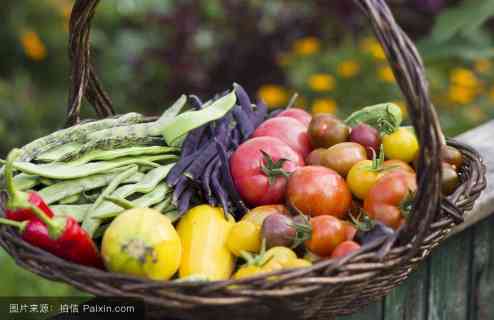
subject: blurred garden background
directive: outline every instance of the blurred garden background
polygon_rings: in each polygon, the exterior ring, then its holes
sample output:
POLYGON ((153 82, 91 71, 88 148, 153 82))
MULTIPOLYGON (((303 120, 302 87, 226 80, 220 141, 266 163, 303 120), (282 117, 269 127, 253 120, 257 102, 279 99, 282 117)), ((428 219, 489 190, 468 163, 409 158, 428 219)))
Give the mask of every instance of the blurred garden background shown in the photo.
MULTIPOLYGON (((306 108, 314 113, 327 112, 344 115, 353 109, 382 102, 393 101, 406 108, 382 49, 373 36, 366 20, 350 1, 244 0, 106 0, 100 3, 94 21, 92 36, 92 61, 118 112, 136 111, 148 114, 159 114, 181 93, 193 93, 205 98, 230 87, 233 82, 238 82, 273 108, 285 106, 295 92, 300 94, 295 106, 306 108)), ((8 150, 55 130, 63 124, 69 84, 69 70, 67 50, 68 24, 73 0, 3 0, 0 14, 0 157, 4 157, 8 150)), ((388 0, 399 22, 417 43, 427 68, 431 94, 446 133, 453 136, 494 117, 494 19, 494 0, 388 0)), ((75 290, 39 278, 17 267, 4 252, 0 251, 1 276, 0 295, 56 295, 79 294, 75 290)), ((88 105, 83 108, 86 117, 94 116, 88 105)))

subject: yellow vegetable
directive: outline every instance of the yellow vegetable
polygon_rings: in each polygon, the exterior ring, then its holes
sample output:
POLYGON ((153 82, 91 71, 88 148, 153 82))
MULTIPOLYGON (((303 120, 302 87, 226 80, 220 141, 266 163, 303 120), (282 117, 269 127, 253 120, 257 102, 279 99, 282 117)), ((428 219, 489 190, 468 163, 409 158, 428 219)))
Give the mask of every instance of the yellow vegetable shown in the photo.
POLYGON ((261 229, 253 223, 246 221, 239 221, 233 225, 229 233, 227 240, 227 245, 229 249, 234 255, 239 256, 242 251, 255 252, 259 252, 261 245, 261 229))
POLYGON ((309 261, 304 259, 296 258, 298 259, 292 259, 288 261, 283 264, 283 268, 290 269, 295 268, 299 268, 308 267, 312 265, 313 264, 309 261))
POLYGON ((410 163, 415 160, 418 154, 419 150, 419 144, 416 136, 413 131, 409 128, 401 127, 392 133, 384 135, 382 141, 384 147, 384 151, 386 158, 396 160, 401 160, 410 163))
POLYGON ((181 219, 177 228, 178 233, 182 242, 183 252, 179 272, 180 278, 192 276, 201 276, 211 280, 222 280, 230 278, 233 271, 234 263, 234 258, 226 244, 228 235, 233 224, 226 219, 222 209, 213 207, 206 205, 200 205, 189 210, 181 219))
POLYGON ((179 237, 169 219, 156 210, 141 208, 126 210, 115 219, 104 233, 101 252, 106 267, 109 271, 144 277, 155 280, 166 280, 171 278, 178 269, 181 261, 182 247, 179 237))

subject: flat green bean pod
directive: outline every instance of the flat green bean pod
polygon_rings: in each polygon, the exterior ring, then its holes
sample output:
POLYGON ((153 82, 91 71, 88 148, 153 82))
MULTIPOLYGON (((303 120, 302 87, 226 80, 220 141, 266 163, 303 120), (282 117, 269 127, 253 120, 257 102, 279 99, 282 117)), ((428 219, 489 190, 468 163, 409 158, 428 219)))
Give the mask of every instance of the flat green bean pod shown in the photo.
POLYGON ((14 178, 14 183, 15 187, 19 190, 26 190, 31 189, 39 183, 39 177, 37 176, 30 175, 21 173, 21 174, 16 175, 14 178))
POLYGON ((105 161, 112 160, 124 157, 136 156, 165 154, 178 152, 180 150, 178 148, 162 146, 144 146, 140 147, 133 147, 110 150, 94 150, 84 155, 78 159, 67 163, 69 165, 79 165, 87 163, 91 161, 105 161))
POLYGON ((114 192, 118 187, 118 186, 138 172, 138 166, 136 165, 132 165, 134 166, 131 166, 126 170, 116 176, 110 183, 101 193, 94 203, 90 209, 90 211, 94 211, 104 200, 104 198, 114 192))
POLYGON ((59 201, 60 204, 71 204, 75 203, 79 201, 81 197, 81 193, 78 193, 64 198, 59 201))
MULTIPOLYGON (((112 172, 104 174, 100 174, 72 180, 63 181, 45 188, 39 191, 40 196, 44 199, 47 204, 51 204, 73 195, 81 193, 108 185, 121 171, 117 172, 112 172)), ((125 181, 127 183, 135 183, 141 181, 145 175, 141 173, 137 173, 125 181)), ((121 168, 125 170, 127 168, 121 168)))
POLYGON ((123 158, 110 161, 88 163, 80 165, 73 165, 73 166, 62 163, 57 163, 42 165, 24 162, 15 162, 14 167, 22 172, 43 177, 62 180, 69 179, 73 179, 90 176, 96 174, 103 173, 116 168, 126 166, 133 164, 144 164, 149 165, 149 162, 168 160, 176 160, 178 156, 166 154, 167 155, 161 155, 123 158))
MULTIPOLYGON (((104 201, 95 212, 88 212, 83 221, 82 226, 90 235, 93 235, 104 219, 113 218, 125 210, 109 201, 104 201)), ((155 189, 148 193, 131 202, 137 207, 149 207, 160 202, 165 198, 169 188, 166 183, 160 183, 155 189)), ((124 198, 132 194, 131 186, 127 185, 116 190, 111 197, 124 198)))
POLYGON ((71 153, 79 152, 82 147, 82 143, 73 142, 72 143, 68 143, 61 145, 41 154, 35 158, 36 160, 44 162, 54 162, 61 158, 64 154, 71 153))
POLYGON ((236 95, 234 89, 232 92, 217 100, 207 107, 197 111, 191 111, 183 113, 175 117, 174 120, 167 123, 161 126, 161 132, 168 146, 172 146, 176 145, 176 142, 190 131, 207 123, 218 119, 222 117, 234 107, 236 102, 236 95))
POLYGON ((56 205, 50 206, 56 217, 72 217, 78 221, 78 222, 82 222, 83 221, 86 214, 91 206, 91 204, 82 204, 78 205, 56 205))

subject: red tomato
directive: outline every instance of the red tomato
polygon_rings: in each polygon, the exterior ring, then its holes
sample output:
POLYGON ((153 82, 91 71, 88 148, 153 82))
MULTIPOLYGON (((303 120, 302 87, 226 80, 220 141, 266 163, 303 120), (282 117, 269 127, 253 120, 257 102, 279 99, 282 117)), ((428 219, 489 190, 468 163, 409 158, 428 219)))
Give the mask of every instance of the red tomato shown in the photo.
POLYGON ((287 196, 288 204, 296 208, 305 214, 310 216, 331 215, 340 218, 344 217, 351 206, 352 198, 350 191, 345 181, 338 173, 331 169, 320 166, 306 166, 296 170, 289 179, 287 191, 287 196))
POLYGON ((407 209, 406 203, 417 189, 416 179, 415 175, 402 170, 398 170, 389 173, 380 178, 370 190, 364 202, 364 209, 370 217, 381 222, 386 225, 394 229, 398 229, 403 222, 404 215, 402 211, 407 209))
POLYGON ((321 215, 310 219, 310 223, 312 228, 311 238, 305 242, 307 249, 319 256, 324 257, 330 256, 334 249, 341 243, 345 241, 345 230, 343 222, 337 218, 329 215, 321 215))
POLYGON ((273 174, 271 181, 267 174, 263 171, 262 167, 268 165, 262 151, 270 156, 275 163, 282 159, 286 159, 281 166, 284 172, 289 173, 293 172, 300 166, 304 165, 303 158, 296 152, 283 142, 276 138, 270 137, 257 137, 249 140, 240 145, 230 158, 231 172, 236 188, 244 201, 251 206, 257 206, 271 204, 279 204, 283 203, 285 193, 287 184, 287 178, 280 174, 273 174))
POLYGON ((356 234, 357 230, 357 229, 352 223, 345 221, 344 220, 345 238, 347 240, 353 240, 356 234))
POLYGON ((359 244, 353 241, 344 241, 335 248, 331 255, 331 258, 343 257, 351 253, 360 249, 361 247, 359 244))
POLYGON ((302 109, 298 108, 290 108, 284 111, 283 111, 276 116, 279 117, 290 117, 295 119, 301 122, 307 129, 312 119, 312 116, 306 111, 302 109))
POLYGON ((275 117, 263 122, 253 133, 252 137, 260 137, 267 136, 277 138, 284 142, 305 159, 312 149, 308 133, 307 128, 298 121, 293 118, 285 117, 275 117))

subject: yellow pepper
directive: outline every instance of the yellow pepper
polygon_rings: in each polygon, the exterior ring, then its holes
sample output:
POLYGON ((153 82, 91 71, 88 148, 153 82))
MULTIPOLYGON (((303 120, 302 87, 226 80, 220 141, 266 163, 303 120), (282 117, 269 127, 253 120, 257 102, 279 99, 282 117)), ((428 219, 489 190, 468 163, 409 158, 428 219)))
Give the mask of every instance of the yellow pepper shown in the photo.
POLYGON ((191 276, 199 276, 204 277, 210 280, 224 280, 230 278, 233 271, 234 263, 234 257, 227 246, 227 238, 233 223, 226 219, 222 209, 213 207, 206 205, 200 205, 191 209, 183 216, 178 225, 177 231, 182 243, 183 252, 179 272, 180 279, 191 276))

